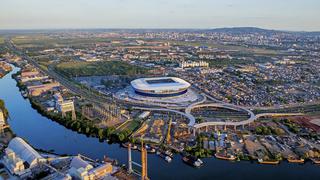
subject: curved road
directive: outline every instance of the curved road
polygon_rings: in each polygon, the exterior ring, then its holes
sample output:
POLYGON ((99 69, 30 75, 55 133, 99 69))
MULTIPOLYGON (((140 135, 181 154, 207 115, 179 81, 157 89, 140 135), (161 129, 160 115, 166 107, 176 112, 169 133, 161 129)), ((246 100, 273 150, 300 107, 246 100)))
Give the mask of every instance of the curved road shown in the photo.
POLYGON ((224 122, 207 122, 199 124, 195 124, 194 127, 196 129, 197 129, 209 126, 236 126, 240 126, 249 124, 253 122, 261 117, 276 117, 293 116, 300 116, 305 114, 299 113, 263 113, 261 114, 255 115, 249 118, 248 120, 237 122, 228 121, 224 122))

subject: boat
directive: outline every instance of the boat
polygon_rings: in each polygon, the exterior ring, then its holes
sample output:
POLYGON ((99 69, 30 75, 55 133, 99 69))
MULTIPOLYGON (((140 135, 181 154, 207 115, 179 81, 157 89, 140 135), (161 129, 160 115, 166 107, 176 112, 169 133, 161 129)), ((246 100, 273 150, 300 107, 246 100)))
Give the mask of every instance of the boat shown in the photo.
POLYGON ((121 143, 121 146, 125 148, 128 148, 128 143, 121 143))
POLYGON ((165 159, 169 164, 172 160, 172 158, 168 156, 165 156, 165 159))
POLYGON ((193 156, 189 155, 187 156, 183 156, 182 160, 187 164, 195 167, 199 167, 203 165, 203 161, 193 156))
POLYGON ((280 163, 280 162, 276 160, 272 161, 273 160, 268 160, 258 159, 258 163, 263 164, 276 165, 280 163))
POLYGON ((162 158, 169 163, 172 161, 172 157, 166 155, 162 152, 160 151, 156 151, 156 154, 162 158))
POLYGON ((138 148, 137 145, 132 145, 132 149, 135 150, 139 149, 138 148))
POLYGON ((228 156, 219 155, 217 152, 215 155, 216 158, 224 160, 235 161, 236 159, 236 157, 232 155, 226 155, 228 156))
POLYGON ((167 150, 163 153, 172 158, 173 157, 173 153, 171 151, 167 150))
MULTIPOLYGON (((121 143, 121 146, 125 148, 128 148, 129 143, 128 142, 126 143, 121 143)), ((137 145, 131 144, 131 149, 133 150, 137 150, 138 149, 137 145)))
POLYGON ((28 96, 27 92, 23 91, 21 91, 22 96, 25 98, 29 97, 28 96))
POLYGON ((304 163, 305 160, 303 159, 296 159, 288 158, 288 160, 287 158, 288 162, 293 163, 304 163))
POLYGON ((156 153, 156 149, 150 146, 146 145, 146 149, 148 153, 156 153))
POLYGON ((311 161, 315 164, 320 164, 320 158, 311 158, 311 161))

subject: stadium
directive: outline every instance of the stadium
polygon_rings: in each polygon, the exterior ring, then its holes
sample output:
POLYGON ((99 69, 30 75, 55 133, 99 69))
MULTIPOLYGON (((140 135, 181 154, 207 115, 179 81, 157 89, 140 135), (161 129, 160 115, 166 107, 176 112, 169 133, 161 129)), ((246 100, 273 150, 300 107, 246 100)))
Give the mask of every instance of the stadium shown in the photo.
POLYGON ((187 93, 188 89, 191 85, 187 82, 179 78, 173 77, 159 77, 155 78, 142 78, 131 81, 131 85, 134 90, 136 94, 143 96, 150 97, 173 97, 182 95, 187 93))
POLYGON ((168 107, 179 107, 179 108, 188 106, 192 103, 196 102, 200 99, 203 99, 202 95, 201 95, 191 89, 191 84, 179 78, 175 77, 157 77, 153 78, 142 78, 131 81, 130 85, 125 88, 120 90, 113 95, 117 99, 132 103, 150 106, 151 105, 155 106, 168 107))

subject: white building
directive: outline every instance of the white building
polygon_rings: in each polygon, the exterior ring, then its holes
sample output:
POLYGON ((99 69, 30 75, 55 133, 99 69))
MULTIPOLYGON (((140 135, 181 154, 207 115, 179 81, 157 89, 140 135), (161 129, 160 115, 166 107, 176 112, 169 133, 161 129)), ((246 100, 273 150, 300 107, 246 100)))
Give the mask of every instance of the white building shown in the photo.
POLYGON ((204 61, 194 61, 190 62, 192 61, 186 62, 185 61, 180 63, 180 68, 186 68, 201 67, 209 67, 209 63, 204 61))
POLYGON ((54 96, 55 102, 55 107, 58 111, 63 113, 67 112, 74 111, 74 102, 71 100, 64 100, 60 93, 56 93, 54 96))
POLYGON ((109 163, 104 164, 95 168, 90 164, 78 156, 77 156, 73 158, 70 165, 69 174, 75 179, 86 180, 90 180, 101 179, 106 176, 111 174, 113 168, 111 164, 109 163))
POLYGON ((28 144, 22 139, 18 137, 15 137, 15 138, 11 140, 8 146, 5 151, 5 154, 3 158, 3 161, 5 165, 10 172, 14 174, 24 174, 27 169, 36 167, 41 163, 46 162, 46 159, 45 159, 36 151, 28 144))
POLYGON ((22 159, 18 157, 14 151, 8 148, 6 150, 5 148, 5 153, 3 159, 3 161, 7 169, 13 174, 20 174, 24 172, 25 171, 25 167, 22 159))

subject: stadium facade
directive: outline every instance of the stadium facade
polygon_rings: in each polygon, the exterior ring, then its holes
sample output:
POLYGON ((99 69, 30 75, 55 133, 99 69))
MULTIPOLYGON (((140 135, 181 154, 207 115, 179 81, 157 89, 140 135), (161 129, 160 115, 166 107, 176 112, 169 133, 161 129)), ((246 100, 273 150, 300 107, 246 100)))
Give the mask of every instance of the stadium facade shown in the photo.
POLYGON ((136 94, 149 97, 173 97, 181 95, 187 93, 188 89, 191 85, 187 82, 179 78, 175 77, 157 77, 155 78, 142 78, 131 81, 131 85, 134 90, 136 94))

